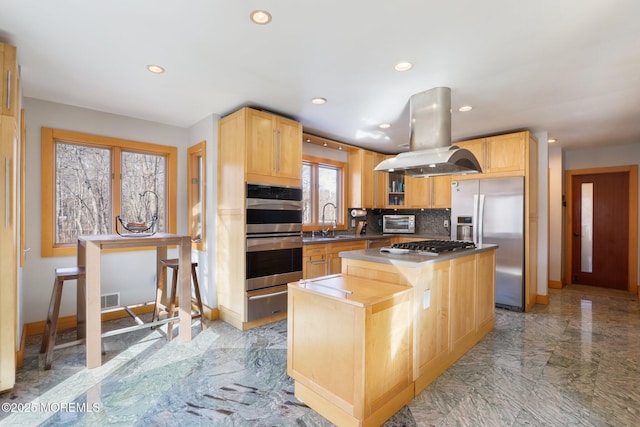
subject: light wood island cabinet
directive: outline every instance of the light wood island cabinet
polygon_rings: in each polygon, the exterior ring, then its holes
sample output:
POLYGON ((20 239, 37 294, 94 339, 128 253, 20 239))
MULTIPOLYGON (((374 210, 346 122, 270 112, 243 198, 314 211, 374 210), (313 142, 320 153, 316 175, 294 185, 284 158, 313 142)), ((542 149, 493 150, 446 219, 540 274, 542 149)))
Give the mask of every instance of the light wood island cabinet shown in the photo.
POLYGON ((414 397, 412 343, 411 289, 405 286, 340 275, 331 276, 289 284, 288 302, 289 306, 287 372, 295 381, 295 396, 338 426, 378 426, 400 409, 414 397))

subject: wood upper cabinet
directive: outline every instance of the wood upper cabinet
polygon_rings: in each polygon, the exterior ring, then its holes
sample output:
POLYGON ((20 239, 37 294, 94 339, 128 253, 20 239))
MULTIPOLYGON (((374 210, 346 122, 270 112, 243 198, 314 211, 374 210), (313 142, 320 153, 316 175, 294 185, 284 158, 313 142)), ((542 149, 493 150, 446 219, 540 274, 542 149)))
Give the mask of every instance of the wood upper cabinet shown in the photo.
POLYGON ((451 208, 451 176, 437 176, 425 178, 415 178, 407 176, 405 178, 406 189, 405 191, 406 207, 411 208, 451 208))
POLYGON ((247 151, 246 166, 246 174, 258 176, 247 180, 267 183, 271 180, 260 177, 270 177, 301 180, 302 152, 302 126, 294 121, 268 113, 247 108, 247 132, 246 147, 247 151))
POLYGON ((0 103, 1 101, 0 114, 13 117, 17 119, 19 106, 18 99, 19 95, 18 80, 18 72, 16 48, 10 45, 0 43, 0 69, 2 72, 2 81, 0 85, 0 103))
POLYGON ((528 136, 528 132, 514 133, 458 142, 453 145, 467 149, 475 155, 481 166, 483 174, 497 174, 513 172, 520 172, 524 173, 526 162, 525 152, 528 136))
POLYGON ((349 152, 348 159, 349 191, 349 208, 381 208, 385 206, 386 192, 386 172, 375 172, 374 167, 384 159, 385 155, 362 149, 353 149, 349 152))

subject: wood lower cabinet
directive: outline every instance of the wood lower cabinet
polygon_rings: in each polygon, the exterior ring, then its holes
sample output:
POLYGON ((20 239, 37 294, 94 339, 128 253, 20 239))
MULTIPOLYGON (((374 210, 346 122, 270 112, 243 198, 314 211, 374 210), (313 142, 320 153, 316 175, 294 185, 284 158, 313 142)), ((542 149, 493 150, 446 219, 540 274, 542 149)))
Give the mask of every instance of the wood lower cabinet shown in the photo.
POLYGON ((411 289, 405 286, 341 275, 331 275, 319 279, 289 284, 288 303, 287 372, 295 381, 295 396, 337 426, 379 426, 414 397, 413 371, 411 289))
POLYGON ((489 249, 443 261, 413 266, 360 260, 355 257, 343 258, 343 275, 409 286, 413 289, 413 341, 415 394, 420 393, 450 366, 493 329, 495 318, 495 249, 489 249))
POLYGON ((367 240, 359 240, 350 242, 337 242, 308 244, 303 246, 303 279, 309 279, 322 276, 340 273, 341 269, 341 260, 339 253, 343 251, 359 250, 367 248, 367 240))

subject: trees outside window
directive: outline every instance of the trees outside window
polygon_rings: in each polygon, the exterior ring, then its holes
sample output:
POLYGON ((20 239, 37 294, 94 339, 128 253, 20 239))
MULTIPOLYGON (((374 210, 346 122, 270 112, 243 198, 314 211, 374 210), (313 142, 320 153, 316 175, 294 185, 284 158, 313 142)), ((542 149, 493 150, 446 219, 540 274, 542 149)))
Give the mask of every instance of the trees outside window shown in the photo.
POLYGON ((46 128, 42 129, 42 222, 43 256, 72 255, 75 251, 78 235, 115 234, 115 219, 118 214, 125 222, 149 222, 157 215, 157 231, 175 232, 175 198, 177 149, 172 147, 46 128))

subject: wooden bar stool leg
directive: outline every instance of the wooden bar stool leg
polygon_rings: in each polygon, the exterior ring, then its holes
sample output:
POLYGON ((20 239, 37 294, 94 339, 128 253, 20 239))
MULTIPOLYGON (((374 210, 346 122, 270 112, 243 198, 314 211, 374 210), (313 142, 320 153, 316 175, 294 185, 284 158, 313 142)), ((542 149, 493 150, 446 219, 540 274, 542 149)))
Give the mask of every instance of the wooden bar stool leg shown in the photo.
MULTIPOLYGON (((170 298, 168 313, 168 317, 174 317, 176 310, 176 296, 177 290, 178 270, 177 268, 173 268, 172 283, 170 298)), ((172 340, 173 325, 174 321, 168 322, 167 333, 169 341, 172 340)))
POLYGON ((194 284, 194 288, 196 299, 197 307, 201 323, 201 330, 205 330, 207 326, 206 325, 204 319, 204 314, 199 285, 197 277, 196 264, 192 263, 192 276, 194 284))
POLYGON ((53 285, 51 297, 46 319, 45 328, 43 335, 43 339, 41 345, 40 354, 45 353, 48 345, 49 340, 49 336, 51 328, 51 321, 54 309, 56 298, 57 283, 58 283, 57 279, 54 279, 54 283, 53 285))
MULTIPOLYGON (((162 302, 163 294, 163 290, 160 286, 160 280, 158 279, 156 286, 156 295, 154 311, 152 321, 156 321, 159 320, 160 313, 163 307, 163 300, 162 302)), ((161 274, 164 275, 166 274, 166 266, 162 265, 161 270, 161 274)), ((165 285, 166 288, 166 282, 165 285)))
MULTIPOLYGON (((46 341, 45 350, 45 370, 51 369, 53 355, 53 351, 55 346, 59 313, 63 286, 63 280, 59 279, 56 279, 54 285, 54 291, 52 296, 53 302, 52 300, 53 305, 50 316, 50 322, 48 319, 44 338, 42 339, 46 341)), ((43 340, 43 345, 45 344, 43 340)))

